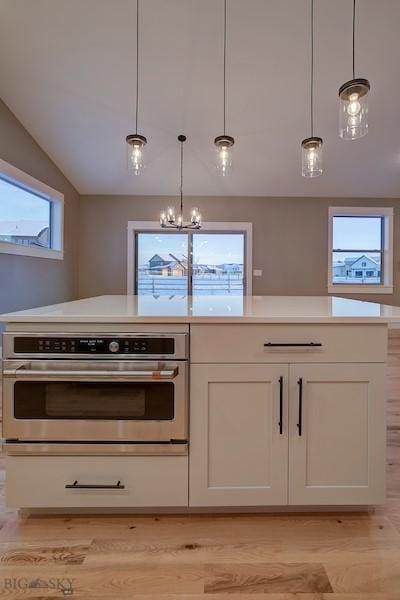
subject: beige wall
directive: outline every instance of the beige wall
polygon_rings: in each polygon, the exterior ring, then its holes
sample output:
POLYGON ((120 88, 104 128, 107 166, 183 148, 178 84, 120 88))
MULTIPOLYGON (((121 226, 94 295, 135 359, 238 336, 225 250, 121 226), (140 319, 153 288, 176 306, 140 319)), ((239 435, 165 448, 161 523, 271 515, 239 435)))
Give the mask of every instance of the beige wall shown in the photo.
POLYGON ((64 194, 65 210, 64 247, 65 253, 63 261, 4 254, 0 253, 0 313, 73 299, 77 296, 78 272, 78 255, 77 242, 79 199, 77 192, 43 150, 37 144, 3 102, 0 99, 0 157, 6 161, 64 194))
MULTIPOLYGON (((263 277, 253 279, 253 293, 257 295, 327 295, 327 255, 328 207, 333 205, 366 206, 395 206, 394 295, 370 296, 360 295, 360 299, 368 299, 400 305, 400 244, 395 242, 399 239, 400 217, 400 200, 364 199, 290 198, 220 198, 188 198, 186 202, 188 210, 191 206, 198 206, 205 219, 213 221, 249 221, 253 223, 253 268, 263 269, 263 277)), ((161 197, 109 196, 81 196, 79 295, 85 297, 102 294, 126 293, 127 221, 132 220, 155 220, 163 209, 176 202, 176 198, 161 197)))

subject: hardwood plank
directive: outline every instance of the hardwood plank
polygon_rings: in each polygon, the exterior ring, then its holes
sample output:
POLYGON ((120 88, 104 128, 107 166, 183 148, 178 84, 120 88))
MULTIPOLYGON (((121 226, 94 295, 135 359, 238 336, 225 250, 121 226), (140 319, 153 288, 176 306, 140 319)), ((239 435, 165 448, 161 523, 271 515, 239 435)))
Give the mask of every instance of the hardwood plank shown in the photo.
POLYGON ((256 565, 252 564, 238 565, 218 569, 210 567, 211 572, 207 577, 204 588, 205 594, 219 592, 241 593, 246 592, 258 592, 271 593, 275 592, 306 593, 329 593, 333 591, 325 570, 322 564, 318 563, 268 563, 256 565))
POLYGON ((48 542, 44 545, 33 543, 0 543, 0 571, 3 565, 21 566, 25 566, 61 564, 82 564, 91 545, 91 540, 84 542, 80 541, 76 542, 66 541, 64 543, 61 541, 48 542))
POLYGON ((7 566, 1 568, 1 579, 23 578, 29 581, 55 579, 71 580, 74 591, 73 597, 86 598, 92 596, 96 598, 111 598, 116 599, 136 593, 154 594, 159 593, 181 594, 192 593, 202 593, 204 589, 205 571, 203 566, 187 565, 182 564, 178 566, 169 567, 141 564, 134 567, 106 569, 102 568, 87 568, 82 565, 54 566, 50 569, 47 564, 42 568, 28 566, 22 571, 19 567, 7 566))
POLYGON ((126 542, 122 540, 95 540, 88 550, 85 560, 85 566, 123 566, 144 562, 150 564, 179 563, 183 562, 187 564, 211 563, 215 565, 226 564, 281 562, 314 562, 317 555, 319 561, 325 564, 336 564, 340 562, 351 562, 359 560, 379 560, 396 557, 400 560, 399 537, 373 540, 367 537, 350 537, 338 540, 308 540, 296 537, 282 542, 261 541, 254 543, 197 543, 159 547, 156 542, 152 544, 138 544, 126 542))
POLYGON ((400 598, 400 562, 398 558, 371 562, 364 562, 360 561, 353 563, 335 565, 326 565, 326 570, 334 591, 350 593, 351 592, 377 592, 398 593, 400 598))

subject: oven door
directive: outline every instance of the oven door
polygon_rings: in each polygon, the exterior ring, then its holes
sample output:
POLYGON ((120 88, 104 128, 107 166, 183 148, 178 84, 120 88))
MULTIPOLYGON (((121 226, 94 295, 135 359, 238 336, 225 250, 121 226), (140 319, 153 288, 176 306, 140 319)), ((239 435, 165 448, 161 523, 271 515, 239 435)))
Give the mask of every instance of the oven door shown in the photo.
POLYGON ((187 363, 183 361, 170 362, 108 361, 31 361, 23 362, 6 360, 3 365, 4 435, 7 440, 55 442, 126 442, 153 443, 187 440, 187 363))

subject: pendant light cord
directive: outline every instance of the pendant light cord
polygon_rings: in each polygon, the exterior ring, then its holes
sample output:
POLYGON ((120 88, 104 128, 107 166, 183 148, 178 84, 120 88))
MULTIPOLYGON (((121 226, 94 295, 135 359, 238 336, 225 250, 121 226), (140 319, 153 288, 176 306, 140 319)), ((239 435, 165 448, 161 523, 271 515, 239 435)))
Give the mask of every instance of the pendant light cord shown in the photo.
POLYGON ((227 0, 224 0, 224 40, 223 63, 223 119, 223 130, 224 136, 226 133, 226 53, 227 41, 226 37, 227 23, 227 0))
POLYGON ((139 0, 136 0, 136 26, 137 24, 136 31, 136 113, 135 117, 136 127, 136 135, 138 131, 138 113, 139 91, 139 0))
POLYGON ((353 66, 352 64, 353 70, 353 79, 355 79, 355 28, 356 8, 356 0, 353 0, 353 14, 352 35, 353 36, 352 43, 352 48, 353 66))
POLYGON ((314 131, 314 109, 313 111, 314 100, 313 95, 314 97, 314 0, 311 0, 311 70, 310 93, 310 115, 311 133, 311 137, 313 137, 314 131))
POLYGON ((181 141, 180 156, 180 215, 183 220, 183 141, 181 141))

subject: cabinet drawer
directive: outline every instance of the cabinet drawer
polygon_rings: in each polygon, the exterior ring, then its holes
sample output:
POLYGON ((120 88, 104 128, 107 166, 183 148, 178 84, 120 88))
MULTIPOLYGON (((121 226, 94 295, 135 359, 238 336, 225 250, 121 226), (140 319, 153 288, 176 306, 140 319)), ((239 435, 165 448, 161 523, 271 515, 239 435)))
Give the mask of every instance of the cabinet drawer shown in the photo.
POLYGON ((351 362, 385 362, 387 349, 387 328, 385 324, 372 324, 348 325, 344 324, 312 325, 305 324, 293 325, 259 325, 255 324, 231 325, 219 324, 215 325, 192 325, 191 330, 191 362, 196 363, 258 363, 351 362))
POLYGON ((56 507, 151 507, 188 506, 188 456, 167 457, 163 456, 118 457, 102 456, 91 457, 29 456, 15 457, 10 455, 6 460, 6 502, 9 507, 41 508, 56 507), (115 486, 119 480, 120 488, 65 488, 76 482, 80 485, 105 486, 115 486))

